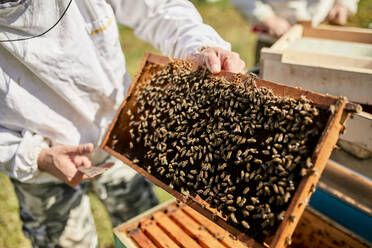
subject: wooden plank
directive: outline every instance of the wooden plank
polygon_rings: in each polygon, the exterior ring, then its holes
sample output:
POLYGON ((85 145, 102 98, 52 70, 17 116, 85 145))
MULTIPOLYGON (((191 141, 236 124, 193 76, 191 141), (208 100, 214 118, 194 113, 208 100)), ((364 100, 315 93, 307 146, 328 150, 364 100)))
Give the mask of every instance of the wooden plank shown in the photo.
POLYGON ((165 232, 158 227, 155 222, 149 219, 144 219, 146 220, 141 221, 140 227, 143 233, 144 232, 156 245, 157 246, 163 248, 178 248, 179 246, 171 239, 167 236, 165 232))
POLYGON ((174 222, 163 212, 157 212, 153 214, 154 219, 161 228, 181 247, 190 248, 197 248, 201 247, 196 241, 189 236, 174 222))
POLYGON ((297 51, 301 52, 318 53, 326 55, 332 55, 341 56, 346 58, 365 59, 370 59, 372 52, 372 45, 356 42, 349 42, 336 40, 326 39, 322 39, 311 37, 300 37, 290 42, 284 51, 288 49, 297 51))
POLYGON ((198 241, 201 246, 205 248, 224 248, 224 246, 214 237, 208 232, 199 224, 197 223, 182 211, 174 206, 170 206, 168 209, 168 213, 167 213, 173 221, 175 221, 178 225, 182 227, 186 233, 187 233, 193 238, 198 241))
POLYGON ((157 248, 151 240, 139 229, 134 229, 128 233, 129 237, 133 239, 139 247, 153 248, 157 248))
POLYGON ((342 41, 357 42, 371 44, 372 42, 372 30, 352 27, 342 27, 327 25, 320 25, 314 28, 309 26, 304 26, 303 33, 303 37, 310 37, 326 39, 338 40, 342 41))
POLYGON ((368 73, 372 74, 372 58, 358 57, 347 57, 342 55, 338 55, 319 53, 286 49, 282 54, 282 63, 292 64, 299 65, 326 68, 347 71, 357 72, 364 73, 368 73))
POLYGON ((326 68, 315 66, 310 66, 286 63, 282 63, 281 61, 267 59, 263 61, 261 69, 263 70, 262 74, 262 78, 269 81, 281 83, 291 87, 301 87, 307 90, 324 94, 330 94, 338 96, 346 96, 351 101, 372 105, 372 101, 370 92, 372 92, 372 86, 371 82, 372 78, 372 74, 368 73, 359 73, 351 71, 345 71, 337 69, 326 68))
POLYGON ((228 232, 210 220, 191 208, 183 204, 182 209, 182 210, 200 224, 206 227, 206 229, 216 237, 220 239, 220 242, 224 244, 226 247, 237 248, 245 248, 248 247, 241 242, 230 237, 228 232))

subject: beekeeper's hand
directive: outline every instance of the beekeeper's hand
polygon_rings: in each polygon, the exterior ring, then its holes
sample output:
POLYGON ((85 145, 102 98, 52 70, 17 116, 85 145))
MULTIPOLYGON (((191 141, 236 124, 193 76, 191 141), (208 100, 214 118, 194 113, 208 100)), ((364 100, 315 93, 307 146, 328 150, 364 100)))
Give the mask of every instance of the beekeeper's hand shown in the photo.
MULTIPOLYGON (((40 152, 38 159, 38 168, 42 171, 46 172, 58 178, 66 183, 72 187, 74 187, 81 183, 83 180, 92 179, 92 178, 77 170, 79 166, 89 167, 94 166, 90 160, 86 155, 92 152, 94 148, 93 144, 89 143, 87 144, 83 144, 78 146, 60 145, 45 149, 40 152)), ((108 167, 112 166, 112 163, 107 163, 100 166, 108 167)))
POLYGON ((200 53, 192 54, 186 59, 190 60, 199 65, 202 65, 207 67, 209 71, 215 74, 219 73, 222 70, 237 73, 239 72, 244 73, 245 63, 240 57, 238 53, 225 50, 221 48, 215 47, 207 47, 202 49, 200 53))
POLYGON ((277 16, 270 16, 272 17, 268 17, 263 20, 263 23, 268 30, 269 35, 278 38, 280 37, 289 30, 291 26, 289 22, 285 19, 277 16))
POLYGON ((348 8, 345 6, 341 4, 336 3, 333 7, 328 14, 328 19, 331 23, 339 25, 342 25, 346 24, 349 13, 348 8))

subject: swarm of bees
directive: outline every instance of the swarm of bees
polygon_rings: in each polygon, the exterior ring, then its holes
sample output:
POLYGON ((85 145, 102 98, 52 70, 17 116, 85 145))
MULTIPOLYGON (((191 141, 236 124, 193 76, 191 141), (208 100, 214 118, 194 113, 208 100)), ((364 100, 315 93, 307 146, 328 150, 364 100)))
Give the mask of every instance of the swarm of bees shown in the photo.
POLYGON ((258 240, 274 233, 280 223, 302 177, 314 172, 313 164, 310 156, 315 147, 324 126, 320 119, 324 113, 303 96, 298 101, 292 98, 276 96, 271 90, 263 87, 256 88, 254 76, 244 80, 238 75, 231 81, 221 78, 214 77, 201 66, 196 71, 186 62, 172 62, 159 71, 135 94, 137 100, 135 109, 126 113, 130 119, 130 135, 129 150, 133 151, 129 156, 134 162, 171 187, 179 191, 185 191, 192 195, 198 195, 225 217, 230 224, 258 240), (145 152, 141 155, 134 151, 139 147, 145 152))

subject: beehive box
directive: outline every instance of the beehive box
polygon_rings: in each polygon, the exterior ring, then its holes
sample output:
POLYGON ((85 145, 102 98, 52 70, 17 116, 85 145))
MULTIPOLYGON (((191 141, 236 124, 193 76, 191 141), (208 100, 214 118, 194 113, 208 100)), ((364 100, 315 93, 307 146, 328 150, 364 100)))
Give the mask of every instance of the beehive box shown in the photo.
POLYGON ((363 104, 366 112, 356 113, 347 124, 347 132, 340 136, 339 145, 348 152, 361 159, 367 159, 372 157, 372 135, 371 128, 372 118, 371 114, 372 96, 372 30, 350 27, 342 27, 323 25, 312 27, 307 23, 300 25, 295 25, 291 29, 269 48, 262 49, 261 56, 260 72, 263 79, 282 83, 291 86, 301 87, 305 89, 326 94, 340 95, 345 96, 351 101, 363 104))
MULTIPOLYGON (((232 238, 229 233, 208 219, 184 204, 178 204, 173 200, 172 200, 156 207, 120 225, 114 229, 115 243, 116 248, 174 247, 196 248, 200 247, 209 248, 227 247, 232 248, 246 247, 245 244, 232 238)), ((368 245, 348 231, 344 229, 311 208, 306 209, 294 233, 291 248, 324 247, 336 248, 340 247, 359 248, 369 247, 368 245)))
MULTIPOLYGON (((314 167, 317 172, 304 177, 299 184, 289 204, 283 220, 273 235, 266 237, 263 243, 268 244, 272 247, 284 247, 287 241, 291 236, 313 190, 337 140, 339 134, 343 127, 343 123, 349 115, 349 111, 355 111, 356 106, 347 102, 345 98, 338 98, 331 96, 327 96, 257 79, 255 81, 257 87, 265 87, 271 89, 275 95, 284 96, 289 96, 293 98, 298 99, 304 96, 315 104, 318 108, 328 110, 330 107, 332 110, 324 121, 325 127, 315 148, 312 154, 312 158, 314 162, 314 167)), ((187 196, 181 192, 175 190, 130 160, 131 155, 135 152, 136 156, 140 156, 145 153, 143 146, 130 148, 131 136, 129 133, 130 125, 129 127, 130 118, 128 112, 136 113, 136 99, 135 92, 149 80, 159 69, 159 65, 164 65, 170 62, 171 58, 151 54, 147 54, 138 73, 134 79, 126 98, 119 110, 101 146, 105 150, 112 155, 120 159, 157 185, 161 187, 177 198, 215 222, 243 242, 251 246, 263 244, 256 241, 226 222, 226 218, 220 215, 216 210, 209 207, 198 195, 194 196, 187 196), (116 148, 120 145, 120 149, 116 148)), ((218 76, 230 79, 235 76, 231 73, 222 73, 218 76)))
POLYGON ((372 88, 372 30, 358 28, 323 25, 314 28, 307 24, 301 25, 294 25, 291 29, 269 48, 265 48, 261 49, 260 68, 261 77, 265 80, 277 82, 296 87, 302 87, 307 90, 328 94, 345 96, 351 101, 372 106, 372 100, 371 96, 372 88))

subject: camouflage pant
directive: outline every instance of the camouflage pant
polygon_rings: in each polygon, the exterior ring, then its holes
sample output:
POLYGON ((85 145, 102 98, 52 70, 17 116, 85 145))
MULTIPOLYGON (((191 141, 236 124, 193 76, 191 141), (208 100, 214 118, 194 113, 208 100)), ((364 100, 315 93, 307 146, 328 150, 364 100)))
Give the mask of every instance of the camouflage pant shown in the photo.
POLYGON ((141 176, 137 174, 130 168, 117 163, 115 166, 97 179, 72 188, 65 184, 58 183, 36 184, 27 184, 12 180, 19 201, 21 218, 23 222, 23 233, 31 240, 33 247, 96 247, 98 242, 96 232, 87 194, 88 188, 92 189, 103 203, 107 210, 111 219, 113 227, 157 204, 157 200, 152 189, 152 185, 141 176))

